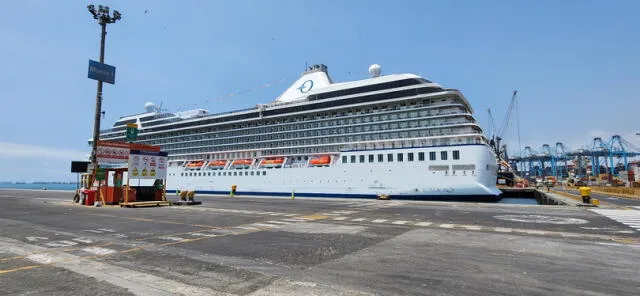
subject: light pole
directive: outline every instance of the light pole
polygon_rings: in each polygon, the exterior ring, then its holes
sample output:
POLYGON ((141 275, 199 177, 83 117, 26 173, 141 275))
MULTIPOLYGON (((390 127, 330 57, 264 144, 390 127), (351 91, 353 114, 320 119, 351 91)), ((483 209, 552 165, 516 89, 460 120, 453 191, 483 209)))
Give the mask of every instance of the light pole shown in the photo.
MULTIPOLYGON (((113 11, 113 16, 110 15, 109 7, 105 6, 99 5, 97 11, 94 5, 88 5, 87 7, 94 19, 96 19, 101 27, 101 37, 99 63, 104 63, 104 55, 106 31, 106 25, 113 23, 121 19, 121 14, 116 10, 113 11)), ((98 169, 97 160, 97 147, 99 138, 100 126, 100 121, 102 98, 102 81, 98 80, 97 85, 96 105, 94 123, 93 140, 92 145, 91 162, 94 168, 93 176, 95 181, 95 175, 98 169)))

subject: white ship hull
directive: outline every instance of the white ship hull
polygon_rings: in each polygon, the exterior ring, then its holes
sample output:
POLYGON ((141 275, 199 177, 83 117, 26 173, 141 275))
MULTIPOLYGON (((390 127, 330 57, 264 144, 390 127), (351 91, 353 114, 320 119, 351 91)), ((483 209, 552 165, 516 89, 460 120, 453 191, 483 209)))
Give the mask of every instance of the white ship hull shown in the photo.
POLYGON ((342 152, 330 166, 322 167, 291 167, 213 170, 202 169, 196 171, 188 170, 183 167, 169 167, 167 186, 169 192, 180 190, 195 190, 199 193, 210 194, 229 194, 232 185, 237 185, 237 195, 283 195, 290 196, 293 192, 297 196, 354 197, 373 197, 381 195, 387 195, 397 198, 470 198, 497 199, 500 192, 496 187, 496 165, 495 156, 487 145, 472 145, 388 149, 342 152), (430 160, 428 156, 433 151, 439 155, 443 151, 448 151, 448 160, 430 160), (400 153, 404 155, 402 163, 396 159, 392 162, 387 162, 387 155, 392 153, 394 157, 400 153), (356 156, 357 161, 344 163, 340 161, 344 155, 349 161, 352 155, 356 156), (451 159, 452 150, 459 151, 460 158, 456 160, 451 159), (424 152, 427 158, 419 161, 416 156, 420 152, 424 152), (410 162, 406 156, 413 152, 414 160, 410 162), (384 162, 378 162, 378 154, 384 155, 384 162), (375 162, 369 162, 369 154, 374 154, 375 162), (365 161, 360 163, 360 155, 365 155, 365 161))

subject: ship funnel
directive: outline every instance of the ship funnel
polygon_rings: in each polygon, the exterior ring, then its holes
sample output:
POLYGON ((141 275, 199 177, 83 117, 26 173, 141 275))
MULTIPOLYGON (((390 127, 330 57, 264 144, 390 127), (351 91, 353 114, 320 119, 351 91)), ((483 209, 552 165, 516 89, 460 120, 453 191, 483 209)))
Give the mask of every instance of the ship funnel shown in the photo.
POLYGON ((332 82, 327 71, 327 66, 321 64, 319 65, 314 65, 308 68, 297 81, 293 83, 290 87, 277 98, 275 102, 290 102, 306 98, 309 94, 314 92, 319 89, 329 86, 332 82))

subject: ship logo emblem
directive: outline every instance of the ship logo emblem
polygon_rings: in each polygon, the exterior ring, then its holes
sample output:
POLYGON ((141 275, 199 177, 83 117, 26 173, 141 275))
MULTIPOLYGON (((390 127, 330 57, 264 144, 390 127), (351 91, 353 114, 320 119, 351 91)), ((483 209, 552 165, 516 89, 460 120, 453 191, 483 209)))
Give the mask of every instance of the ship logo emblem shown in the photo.
POLYGON ((297 88, 303 94, 308 92, 312 89, 314 84, 312 80, 307 80, 297 88))

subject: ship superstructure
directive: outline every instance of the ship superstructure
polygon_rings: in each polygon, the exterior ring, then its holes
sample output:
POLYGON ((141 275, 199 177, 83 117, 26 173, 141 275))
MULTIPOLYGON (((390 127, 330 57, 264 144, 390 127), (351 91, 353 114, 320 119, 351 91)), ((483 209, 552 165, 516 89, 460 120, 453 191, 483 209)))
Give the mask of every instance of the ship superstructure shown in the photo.
POLYGON ((227 193, 232 185, 237 185, 239 194, 288 195, 295 191, 297 195, 340 196, 374 196, 381 195, 421 197, 466 196, 496 197, 500 192, 496 188, 496 158, 473 115, 473 109, 460 91, 444 88, 438 84, 413 74, 380 75, 380 66, 370 66, 370 79, 333 84, 325 65, 313 65, 273 102, 231 112, 212 114, 203 109, 171 113, 162 112, 152 104, 147 104, 145 113, 120 118, 111 129, 100 132, 103 140, 123 140, 127 123, 139 123, 138 143, 160 146, 169 153, 168 190, 192 189, 207 193, 227 193))

